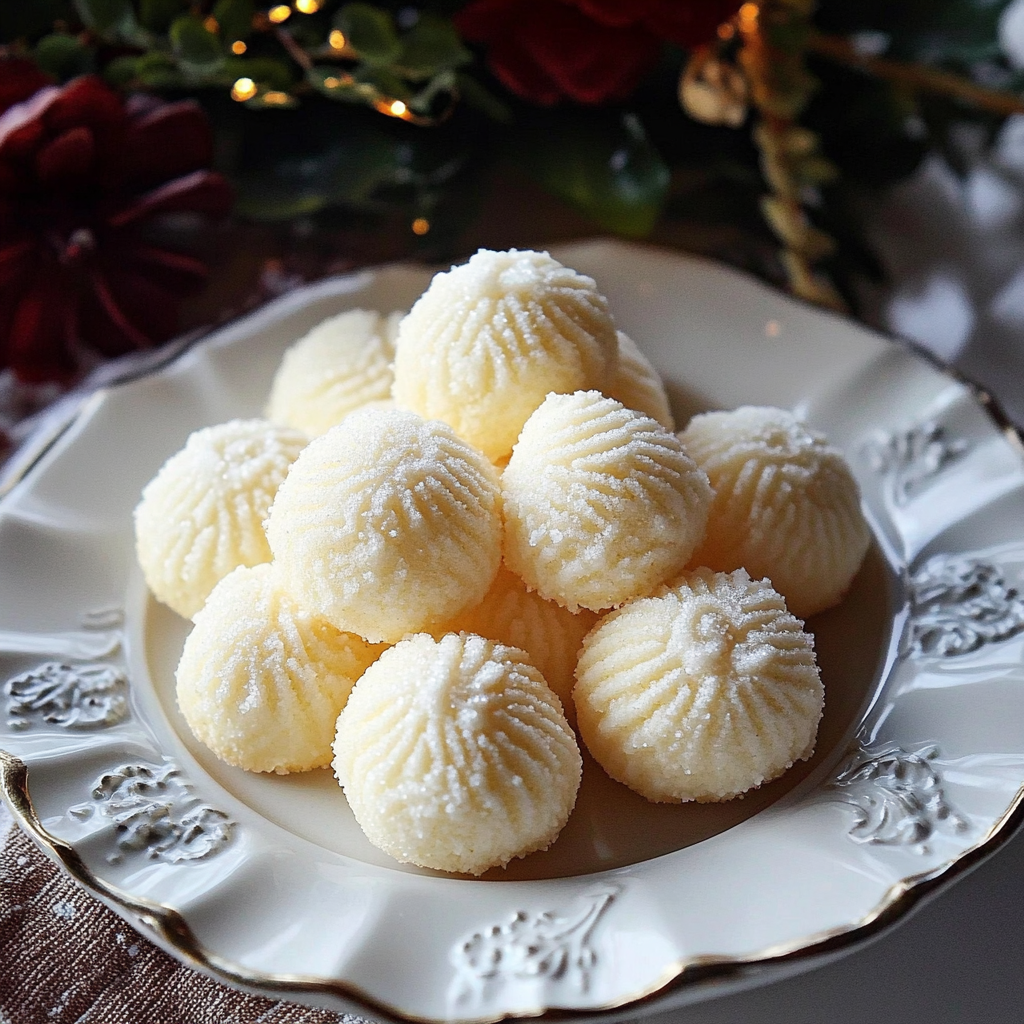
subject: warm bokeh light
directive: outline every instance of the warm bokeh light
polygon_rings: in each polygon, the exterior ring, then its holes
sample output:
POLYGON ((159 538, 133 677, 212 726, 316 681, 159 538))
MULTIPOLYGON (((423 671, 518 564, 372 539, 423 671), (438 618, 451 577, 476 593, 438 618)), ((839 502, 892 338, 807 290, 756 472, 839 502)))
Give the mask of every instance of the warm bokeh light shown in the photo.
POLYGON ((765 333, 766 337, 773 338, 779 337, 782 331, 781 325, 778 321, 772 320, 765 323, 765 333))
POLYGON ((263 96, 263 102, 269 105, 283 105, 288 103, 290 98, 287 93, 280 91, 268 91, 263 96))
POLYGON ((257 94, 258 89, 255 83, 252 79, 243 77, 235 81, 231 91, 231 98, 239 102, 243 102, 252 98, 257 94))
POLYGON ((300 13, 307 14, 313 14, 317 12, 322 5, 321 0, 295 0, 295 7, 300 13))
POLYGON ((247 50, 247 46, 245 42, 241 40, 237 40, 231 44, 231 51, 236 55, 243 55, 247 50))
POLYGON ((747 2, 740 7, 738 14, 740 25, 743 30, 749 31, 756 28, 759 15, 759 4, 747 2))
POLYGON ((209 33, 216 34, 219 30, 219 22, 212 16, 208 16, 203 22, 204 27, 209 33))
POLYGON ((335 29, 330 32, 328 39, 329 45, 334 49, 341 50, 345 48, 347 44, 346 36, 339 30, 335 29))
POLYGON ((339 79, 333 76, 329 76, 324 79, 323 83, 326 88, 332 89, 336 88, 341 84, 339 79))
POLYGON ((407 112, 407 106, 402 100, 393 100, 388 106, 388 110, 392 116, 399 117, 403 117, 407 112))
POLYGON ((723 40, 730 40, 735 34, 735 27, 731 22, 727 22, 720 25, 717 30, 718 37, 723 40))
POLYGON ((412 223, 411 228, 414 234, 421 236, 426 234, 430 229, 430 222, 426 218, 418 217, 412 223))
POLYGON ((268 12, 268 17, 272 23, 277 24, 282 23, 288 19, 292 13, 291 8, 287 5, 282 4, 271 8, 268 12))

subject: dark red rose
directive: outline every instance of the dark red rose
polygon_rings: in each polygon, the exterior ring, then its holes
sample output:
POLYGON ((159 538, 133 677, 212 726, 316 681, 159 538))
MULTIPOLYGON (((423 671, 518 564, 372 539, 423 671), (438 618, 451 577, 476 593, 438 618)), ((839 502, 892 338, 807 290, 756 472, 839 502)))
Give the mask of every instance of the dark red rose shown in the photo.
MULTIPOLYGON (((97 78, 85 75, 62 87, 46 86, 0 115, 0 368, 10 367, 24 382, 72 378, 92 357, 111 356, 164 342, 176 332, 179 300, 205 282, 205 264, 153 240, 152 231, 169 214, 197 214, 215 218, 228 213, 233 195, 224 177, 207 169, 212 155, 212 136, 203 111, 191 101, 167 104, 143 96, 126 101, 97 78)), ((0 62, 0 95, 7 62, 0 62)))
POLYGON ((689 49, 712 39, 718 26, 739 10, 739 0, 530 0, 474 0, 455 17, 456 27, 468 41, 486 44, 488 63, 494 73, 512 92, 547 106, 565 98, 589 105, 628 96, 654 64, 665 40, 689 49))

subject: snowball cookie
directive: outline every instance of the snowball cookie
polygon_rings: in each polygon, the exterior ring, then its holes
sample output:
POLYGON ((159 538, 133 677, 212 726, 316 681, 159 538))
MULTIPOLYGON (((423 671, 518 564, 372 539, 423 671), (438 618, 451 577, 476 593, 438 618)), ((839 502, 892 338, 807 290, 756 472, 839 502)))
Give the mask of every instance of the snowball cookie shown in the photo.
POLYGON ((768 577, 794 614, 803 619, 840 602, 863 561, 870 539, 869 528, 861 512, 858 486, 840 450, 786 410, 763 407, 742 407, 730 412, 714 412, 695 416, 680 436, 687 450, 708 475, 715 493, 705 538, 689 564, 727 572, 743 566, 753 577, 768 577))
POLYGON ((195 619, 195 627, 187 638, 176 673, 178 705, 195 737, 229 764, 252 771, 287 773, 329 765, 335 722, 355 682, 381 651, 307 613, 280 588, 272 565, 264 564, 251 568, 239 568, 220 581, 195 619))
POLYGON ((420 633, 387 650, 359 681, 338 720, 333 764, 356 819, 371 842, 397 860, 439 870, 476 874, 550 845, 565 824, 574 805, 582 771, 580 752, 557 698, 522 651, 469 634, 448 634, 438 642, 420 633))
POLYGON ((605 391, 608 396, 616 399, 628 408, 642 412, 656 420, 669 431, 675 431, 675 423, 662 380, 657 371, 631 338, 618 331, 619 355, 617 369, 613 382, 605 391))
POLYGON ((302 430, 311 437, 318 436, 339 423, 350 412, 371 402, 390 402, 395 344, 402 313, 394 312, 386 316, 374 311, 355 309, 327 318, 286 351, 272 384, 267 411, 268 418, 277 423, 302 430))
POLYGON ((280 489, 267 522, 267 537, 286 586, 305 607, 340 628, 373 641, 395 642, 410 632, 429 629, 482 599, 498 571, 501 539, 500 495, 496 472, 484 456, 455 435, 448 425, 396 409, 368 408, 351 413, 341 424, 309 443, 280 489))
POLYGON ((495 462, 507 457, 525 421, 549 392, 569 392, 583 388, 602 388, 614 377, 618 348, 615 329, 605 301, 592 279, 565 267, 545 253, 513 250, 506 252, 480 251, 465 264, 436 276, 401 324, 395 366, 394 397, 397 405, 446 422, 495 462))
POLYGON ((233 421, 193 432, 183 449, 169 459, 142 492, 142 498, 134 513, 137 557, 147 583, 155 597, 186 618, 197 613, 216 584, 237 566, 251 566, 271 560, 263 525, 279 485, 309 439, 303 433, 258 419, 233 421))
POLYGON ((649 593, 682 570, 702 537, 712 496, 707 478, 683 449, 679 439, 649 417, 595 391, 549 395, 527 422, 502 477, 506 564, 542 596, 575 611, 579 607, 597 610, 613 607, 635 596, 649 593))
POLYGON ((731 798, 780 775, 797 760, 810 757, 823 705, 823 692, 813 650, 813 640, 767 581, 753 582, 742 569, 726 575, 699 568, 686 574, 652 598, 638 599, 602 619, 584 641, 574 692, 580 734, 592 754, 611 776, 653 802, 718 801, 731 798))
POLYGON ((597 619, 593 612, 582 610, 575 614, 527 589, 521 578, 502 566, 482 602, 457 616, 446 631, 473 633, 523 650, 558 696, 570 721, 574 720, 571 694, 575 679, 575 667, 582 640, 597 619))

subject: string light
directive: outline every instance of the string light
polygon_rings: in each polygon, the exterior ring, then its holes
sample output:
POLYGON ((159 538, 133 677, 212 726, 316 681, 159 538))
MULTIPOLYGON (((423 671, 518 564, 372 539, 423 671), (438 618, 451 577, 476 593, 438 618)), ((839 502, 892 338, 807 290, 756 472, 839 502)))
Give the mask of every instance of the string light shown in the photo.
POLYGON ((426 234, 430 229, 430 221, 423 217, 418 217, 412 223, 411 228, 414 234, 421 236, 426 234))
POLYGON ((288 103, 290 98, 287 93, 280 91, 269 91, 264 94, 262 98, 264 102, 269 105, 283 105, 288 103))
POLYGON ((757 25, 759 14, 759 6, 755 3, 749 2, 744 4, 739 8, 738 17, 741 30, 749 32, 755 30, 757 25))
POLYGON ((338 77, 330 76, 323 79, 323 84, 326 88, 331 89, 337 88, 341 83, 338 77))
POLYGON ((406 114, 408 109, 406 104, 400 100, 393 100, 388 106, 388 112, 393 116, 401 118, 406 114))
POLYGON ((243 55, 247 50, 247 46, 245 42, 241 40, 237 40, 231 44, 231 51, 236 55, 243 55))
POLYGON ((335 29, 329 33, 328 41, 331 48, 338 50, 343 50, 347 44, 347 39, 342 31, 335 29))
POLYGON ((275 24, 280 24, 286 21, 290 16, 292 12, 288 5, 283 4, 271 8, 267 14, 270 21, 275 24))
POLYGON ((319 11, 322 5, 321 0, 295 0, 295 7, 300 13, 307 14, 313 14, 319 11))
POLYGON ((208 16, 203 22, 204 27, 210 34, 217 34, 219 30, 219 22, 212 16, 208 16))
POLYGON ((726 41, 732 38, 735 34, 735 27, 731 22, 727 22, 720 25, 717 30, 717 35, 721 40, 726 41))
POLYGON ((231 91, 231 96, 235 101, 242 102, 246 101, 254 97, 257 93, 258 89, 254 81, 246 76, 235 81, 231 91))

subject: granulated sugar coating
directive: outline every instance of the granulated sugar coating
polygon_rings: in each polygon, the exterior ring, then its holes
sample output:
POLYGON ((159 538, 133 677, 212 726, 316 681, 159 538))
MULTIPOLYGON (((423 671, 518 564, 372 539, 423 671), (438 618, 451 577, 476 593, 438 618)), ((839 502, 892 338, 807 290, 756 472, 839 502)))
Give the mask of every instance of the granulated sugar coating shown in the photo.
POLYGON ((251 568, 238 568, 217 585, 203 609, 196 615, 195 627, 186 641, 176 674, 179 707, 194 735, 225 762, 251 771, 288 773, 329 765, 335 721, 355 682, 381 650, 338 630, 300 608, 278 585, 272 564, 251 568))
POLYGON ((604 392, 627 407, 644 413, 657 421, 669 431, 675 431, 675 423, 662 380, 657 371, 633 340, 620 331, 618 332, 619 356, 616 374, 613 382, 604 392))
POLYGON ((311 437, 318 436, 339 423, 349 413, 369 403, 390 402, 396 337, 403 313, 394 312, 386 316, 374 311, 355 309, 336 315, 322 322, 287 350, 273 381, 267 409, 267 417, 277 423, 302 430, 311 437))
POLYGON ((259 420, 236 420, 194 432, 183 449, 169 459, 145 488, 134 516, 137 556, 150 590, 161 601, 186 618, 195 615, 217 583, 237 566, 250 566, 269 561, 272 555, 262 527, 279 486, 308 439, 303 433, 259 420))
POLYGON ((654 802, 717 801, 731 798, 780 775, 797 760, 811 755, 823 704, 823 690, 815 663, 813 640, 766 581, 753 582, 742 569, 727 575, 697 568, 651 598, 639 599, 606 616, 585 639, 574 692, 580 734, 591 753, 612 777, 654 802))
POLYGON ((499 487, 495 470, 484 456, 455 435, 449 426, 402 410, 368 408, 351 413, 341 424, 309 443, 280 489, 267 522, 267 536, 283 581, 303 607, 340 628, 373 641, 395 642, 410 632, 429 629, 481 600, 492 582, 500 562, 501 524, 499 487))
POLYGON ((582 767, 578 746, 558 700, 523 652, 470 634, 449 634, 437 642, 421 633, 386 651, 358 682, 337 722, 334 767, 356 819, 371 842, 399 861, 450 872, 477 874, 550 845, 564 826, 575 803, 582 767))
POLYGON ((605 301, 592 279, 565 267, 545 253, 513 250, 506 252, 480 251, 463 265, 436 276, 401 324, 395 366, 394 397, 397 405, 449 423, 462 436, 496 462, 507 457, 525 421, 548 393, 606 387, 614 378, 618 347, 615 329, 605 301))
POLYGON ((457 616, 444 632, 464 632, 473 633, 523 650, 558 696, 570 721, 575 720, 571 696, 577 658, 583 638, 596 621, 596 614, 582 609, 575 614, 534 592, 530 592, 519 577, 502 566, 482 602, 457 616))
POLYGON ((686 453, 678 439, 651 418, 591 390, 570 395, 550 394, 527 422, 502 477, 506 564, 540 595, 569 608, 608 609, 640 594, 647 594, 682 570, 704 533, 711 496, 707 478, 686 453))
POLYGON ((713 412, 696 416, 680 435, 687 450, 708 475, 715 492, 706 536, 689 564, 727 572, 743 566, 753 577, 768 577, 795 615, 804 619, 841 601, 864 559, 871 535, 861 511, 859 488, 840 450, 785 409, 747 406, 728 412, 713 412))

